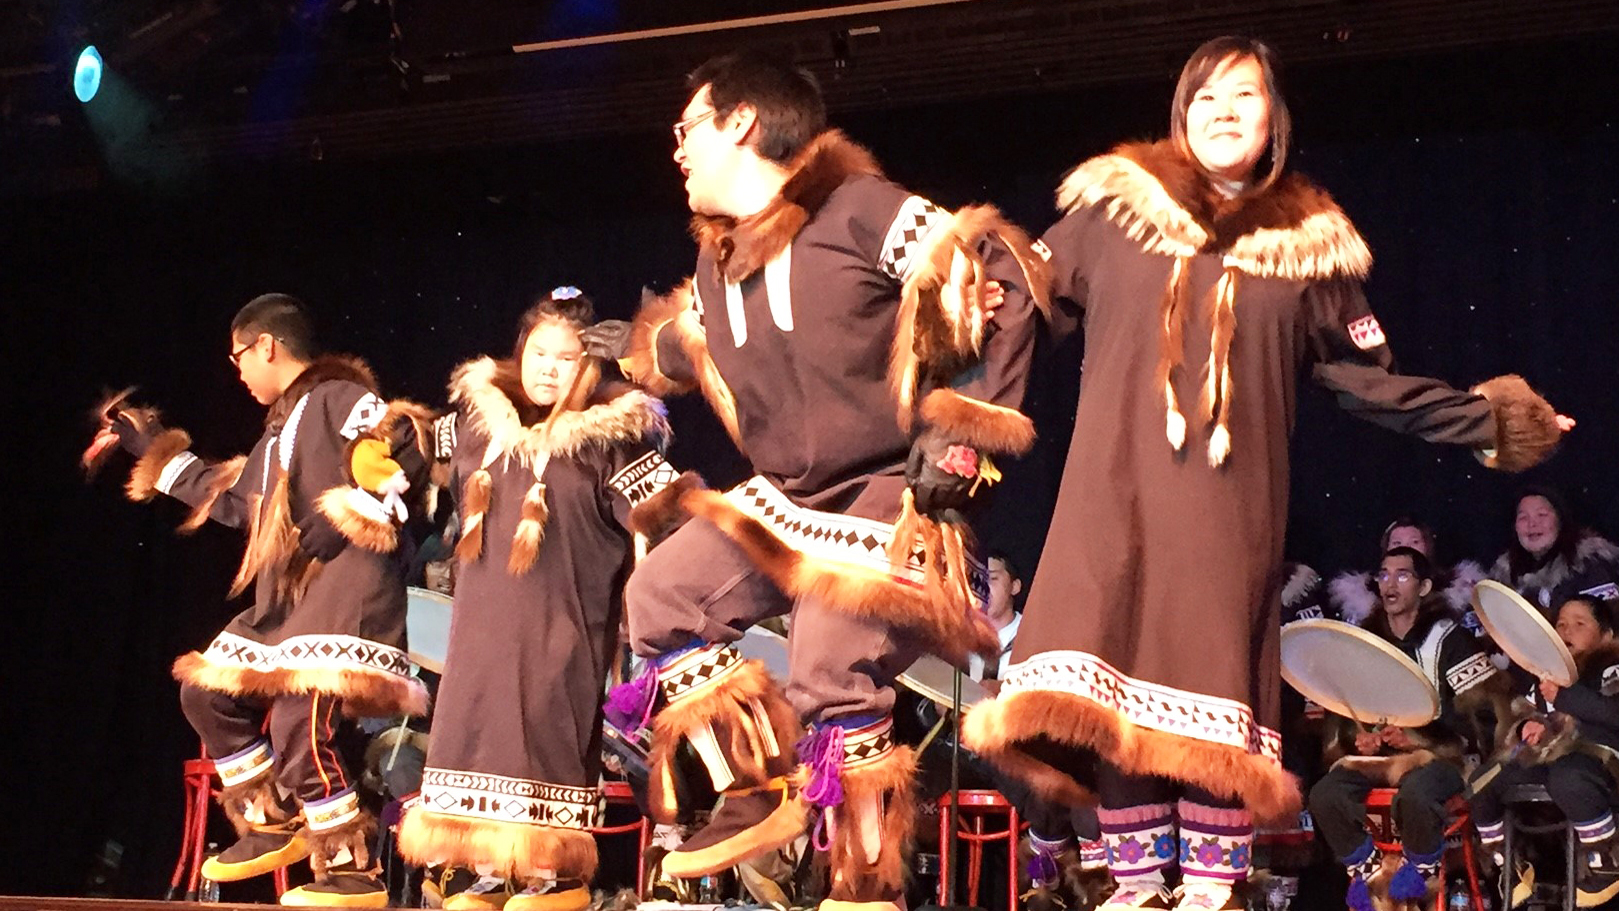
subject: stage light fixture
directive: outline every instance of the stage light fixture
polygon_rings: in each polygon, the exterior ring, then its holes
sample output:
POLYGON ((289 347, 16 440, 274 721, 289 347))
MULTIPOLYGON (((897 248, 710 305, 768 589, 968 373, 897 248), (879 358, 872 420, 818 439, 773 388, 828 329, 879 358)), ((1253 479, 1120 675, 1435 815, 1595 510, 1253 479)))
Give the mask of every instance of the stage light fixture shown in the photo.
POLYGON ((102 56, 94 45, 87 45, 78 56, 73 75, 73 88, 76 98, 82 103, 87 103, 93 99, 98 91, 101 83, 103 68, 102 56))

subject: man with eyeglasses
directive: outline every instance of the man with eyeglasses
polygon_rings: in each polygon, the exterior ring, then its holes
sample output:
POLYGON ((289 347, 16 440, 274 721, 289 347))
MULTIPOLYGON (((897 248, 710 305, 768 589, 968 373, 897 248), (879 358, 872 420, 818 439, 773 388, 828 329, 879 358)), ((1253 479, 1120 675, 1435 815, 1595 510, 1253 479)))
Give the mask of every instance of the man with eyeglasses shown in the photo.
POLYGON ((202 875, 214 881, 244 880, 310 857, 316 882, 285 892, 281 904, 332 907, 384 907, 388 896, 369 855, 377 821, 361 802, 333 740, 345 717, 422 714, 427 700, 406 656, 404 564, 397 555, 400 525, 426 489, 427 473, 416 422, 427 416, 414 406, 384 402, 368 367, 355 358, 319 355, 304 306, 287 295, 266 294, 243 306, 232 322, 228 357, 251 396, 267 408, 264 433, 247 456, 207 463, 192 453, 187 433, 159 426, 154 412, 120 403, 109 411, 102 434, 137 458, 127 490, 135 501, 166 493, 193 508, 185 530, 212 521, 247 531, 248 545, 230 595, 254 586, 253 605, 235 617, 204 650, 179 657, 173 671, 181 686, 181 707, 202 740, 221 780, 220 800, 240 839, 203 865, 202 875))
POLYGON ((1319 832, 1351 875, 1350 907, 1371 907, 1357 899, 1374 897, 1400 902, 1430 902, 1442 868, 1447 801, 1463 792, 1463 754, 1491 746, 1475 721, 1496 696, 1511 689, 1505 674, 1497 670, 1472 634, 1452 619, 1443 596, 1434 593, 1432 564, 1424 554, 1406 546, 1388 550, 1375 577, 1380 601, 1364 625, 1407 655, 1422 669, 1440 696, 1439 719, 1417 730, 1384 725, 1372 731, 1346 721, 1338 735, 1337 752, 1352 756, 1338 761, 1310 793, 1309 806, 1319 832), (1365 800, 1372 787, 1397 787, 1391 811, 1404 848, 1401 864, 1385 863, 1365 827, 1365 800))
POLYGON ((692 93, 672 132, 700 252, 694 280, 665 298, 651 300, 612 340, 592 335, 656 395, 701 388, 756 474, 727 495, 689 490, 670 505, 703 517, 680 527, 639 564, 625 592, 633 648, 655 671, 615 701, 632 727, 652 708, 652 804, 660 819, 676 815, 671 764, 682 743, 691 744, 724 802, 705 826, 663 860, 664 873, 687 878, 717 871, 795 840, 805 829, 808 802, 827 813, 816 841, 831 852, 831 903, 888 906, 901 898, 912 802, 912 756, 892 740, 893 679, 925 648, 963 664, 969 651, 997 656, 1000 642, 973 603, 969 565, 983 571, 961 534, 974 493, 996 476, 987 455, 1023 451, 1032 441, 1032 424, 1019 412, 1033 343, 1033 293, 1041 293, 1043 264, 1022 234, 985 207, 949 212, 885 179, 869 152, 828 126, 814 77, 780 60, 744 52, 709 61, 688 78, 692 93), (749 624, 790 613, 789 678, 784 687, 734 646, 749 624), (797 751, 808 785, 797 790, 794 749, 801 721, 812 729, 797 751))

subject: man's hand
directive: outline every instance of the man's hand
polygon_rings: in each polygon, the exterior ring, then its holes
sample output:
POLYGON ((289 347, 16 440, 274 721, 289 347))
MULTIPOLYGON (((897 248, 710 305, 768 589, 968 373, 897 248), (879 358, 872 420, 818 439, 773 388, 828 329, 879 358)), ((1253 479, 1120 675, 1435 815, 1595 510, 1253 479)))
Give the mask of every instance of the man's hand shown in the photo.
POLYGON ((1561 691, 1562 687, 1548 679, 1542 679, 1539 683, 1538 688, 1541 695, 1545 701, 1548 707, 1553 707, 1556 699, 1561 691))
POLYGON ((1383 728, 1381 734, 1382 741, 1392 749, 1402 752, 1412 750, 1416 746, 1404 728, 1390 725, 1383 728))
POLYGON ((1355 735, 1354 747, 1357 754, 1367 756, 1379 753, 1384 740, 1377 732, 1360 732, 1355 735))
POLYGON ((930 432, 925 432, 913 444, 907 463, 906 478, 915 499, 917 512, 937 520, 947 511, 959 510, 966 505, 978 473, 978 454, 972 447, 942 439, 930 432))
POLYGON ((1545 733, 1545 727, 1543 723, 1537 720, 1528 720, 1521 726, 1520 733, 1522 741, 1531 746, 1538 746, 1545 733))
POLYGON ((987 316, 992 320, 995 312, 1005 303, 1004 289, 998 281, 990 280, 985 283, 984 294, 981 305, 987 316))
POLYGON ((606 360, 616 360, 625 356, 628 350, 631 331, 631 323, 620 320, 604 320, 583 329, 580 334, 581 343, 586 354, 606 360))
POLYGON ((125 412, 120 411, 110 416, 111 420, 108 430, 116 436, 120 447, 138 459, 147 452, 156 436, 163 429, 150 422, 146 428, 139 427, 125 412))
POLYGON ((313 512, 298 524, 299 534, 298 545, 307 555, 323 562, 331 562, 346 548, 349 542, 331 522, 317 512, 313 512))

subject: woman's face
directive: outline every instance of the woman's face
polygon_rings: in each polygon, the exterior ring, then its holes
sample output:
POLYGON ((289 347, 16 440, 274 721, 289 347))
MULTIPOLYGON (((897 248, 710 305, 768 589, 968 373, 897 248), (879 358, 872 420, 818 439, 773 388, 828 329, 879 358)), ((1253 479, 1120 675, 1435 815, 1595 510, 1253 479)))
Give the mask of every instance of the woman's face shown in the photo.
POLYGON ((1406 547, 1416 550, 1431 560, 1433 557, 1426 537, 1421 529, 1411 526, 1397 526, 1389 532, 1387 549, 1406 547))
POLYGON ((1226 181, 1247 182, 1268 145, 1270 134, 1270 100, 1266 94, 1263 70, 1258 60, 1250 56, 1234 57, 1222 62, 1192 97, 1186 113, 1187 141, 1196 160, 1208 172, 1226 181))
POLYGON ((1590 605, 1582 600, 1572 600, 1564 604, 1559 610, 1556 621, 1556 630, 1559 636, 1568 647, 1571 655, 1577 659, 1582 658, 1599 646, 1614 641, 1613 631, 1603 629, 1592 614, 1590 605))
POLYGON ((521 379, 524 392, 533 403, 540 406, 554 405, 568 390, 579 367, 583 351, 579 332, 568 323, 560 320, 548 319, 538 324, 530 333, 524 347, 521 359, 521 379))
POLYGON ((1547 553, 1555 543, 1561 530, 1558 515, 1549 500, 1542 496, 1531 495, 1523 498, 1518 505, 1515 522, 1515 531, 1520 546, 1535 557, 1540 557, 1547 553))

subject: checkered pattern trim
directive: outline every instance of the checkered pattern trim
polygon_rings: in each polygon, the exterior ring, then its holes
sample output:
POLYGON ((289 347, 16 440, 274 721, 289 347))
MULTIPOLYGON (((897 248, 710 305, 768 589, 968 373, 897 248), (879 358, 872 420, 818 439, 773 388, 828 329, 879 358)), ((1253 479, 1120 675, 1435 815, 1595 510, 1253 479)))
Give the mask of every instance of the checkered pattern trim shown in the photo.
POLYGON ((387 410, 387 405, 382 399, 373 393, 367 392, 355 403, 340 430, 341 437, 352 441, 360 434, 374 429, 381 421, 387 410))
POLYGON ((1191 692, 1129 677, 1090 653, 1066 650, 1042 652, 1007 669, 1002 676, 1003 692, 1034 691, 1054 691, 1079 696, 1120 714, 1129 721, 1142 727, 1234 747, 1280 762, 1280 733, 1257 724, 1250 707, 1234 700, 1191 692))
POLYGON ((590 829, 601 825, 604 809, 599 789, 559 785, 528 779, 429 767, 424 771, 419 804, 431 812, 498 822, 521 823, 576 829, 590 829))
POLYGON ((679 477, 679 471, 671 465, 658 452, 649 452, 619 471, 608 480, 608 486, 624 497, 633 508, 667 486, 679 477))
POLYGON ((878 265, 886 275, 900 282, 907 280, 913 268, 916 256, 926 236, 948 217, 949 213, 922 197, 910 196, 901 205, 886 233, 878 265))
POLYGON ((244 749, 223 758, 214 760, 215 769, 220 778, 222 786, 231 787, 249 783, 270 770, 274 763, 275 755, 268 739, 260 738, 244 749))
POLYGON ((360 806, 357 794, 353 789, 346 789, 331 797, 303 803, 303 811, 309 832, 318 832, 333 829, 353 821, 360 815, 360 806))
POLYGON ((714 644, 688 652, 658 670, 658 683, 667 701, 671 704, 690 697, 715 684, 741 667, 743 658, 735 648, 724 644, 714 644))
POLYGON ((266 645, 223 631, 209 645, 201 656, 212 663, 258 671, 319 669, 371 671, 409 677, 411 664, 407 652, 357 637, 341 635, 310 635, 291 637, 275 645, 266 645))
MULTIPOLYGON (((740 510, 763 523, 787 544, 807 556, 856 564, 882 573, 890 570, 886 548, 893 535, 893 525, 875 520, 814 510, 795 504, 764 478, 756 476, 740 486, 726 492, 725 496, 740 510)), ((907 578, 919 582, 924 579, 919 554, 915 554, 907 563, 907 578)))
POLYGON ((871 725, 845 731, 843 744, 844 748, 843 769, 855 769, 878 762, 892 753, 894 746, 892 731, 893 725, 891 715, 871 725))
POLYGON ((434 461, 444 462, 448 461, 453 457, 457 442, 456 415, 452 413, 439 417, 433 421, 434 461))

